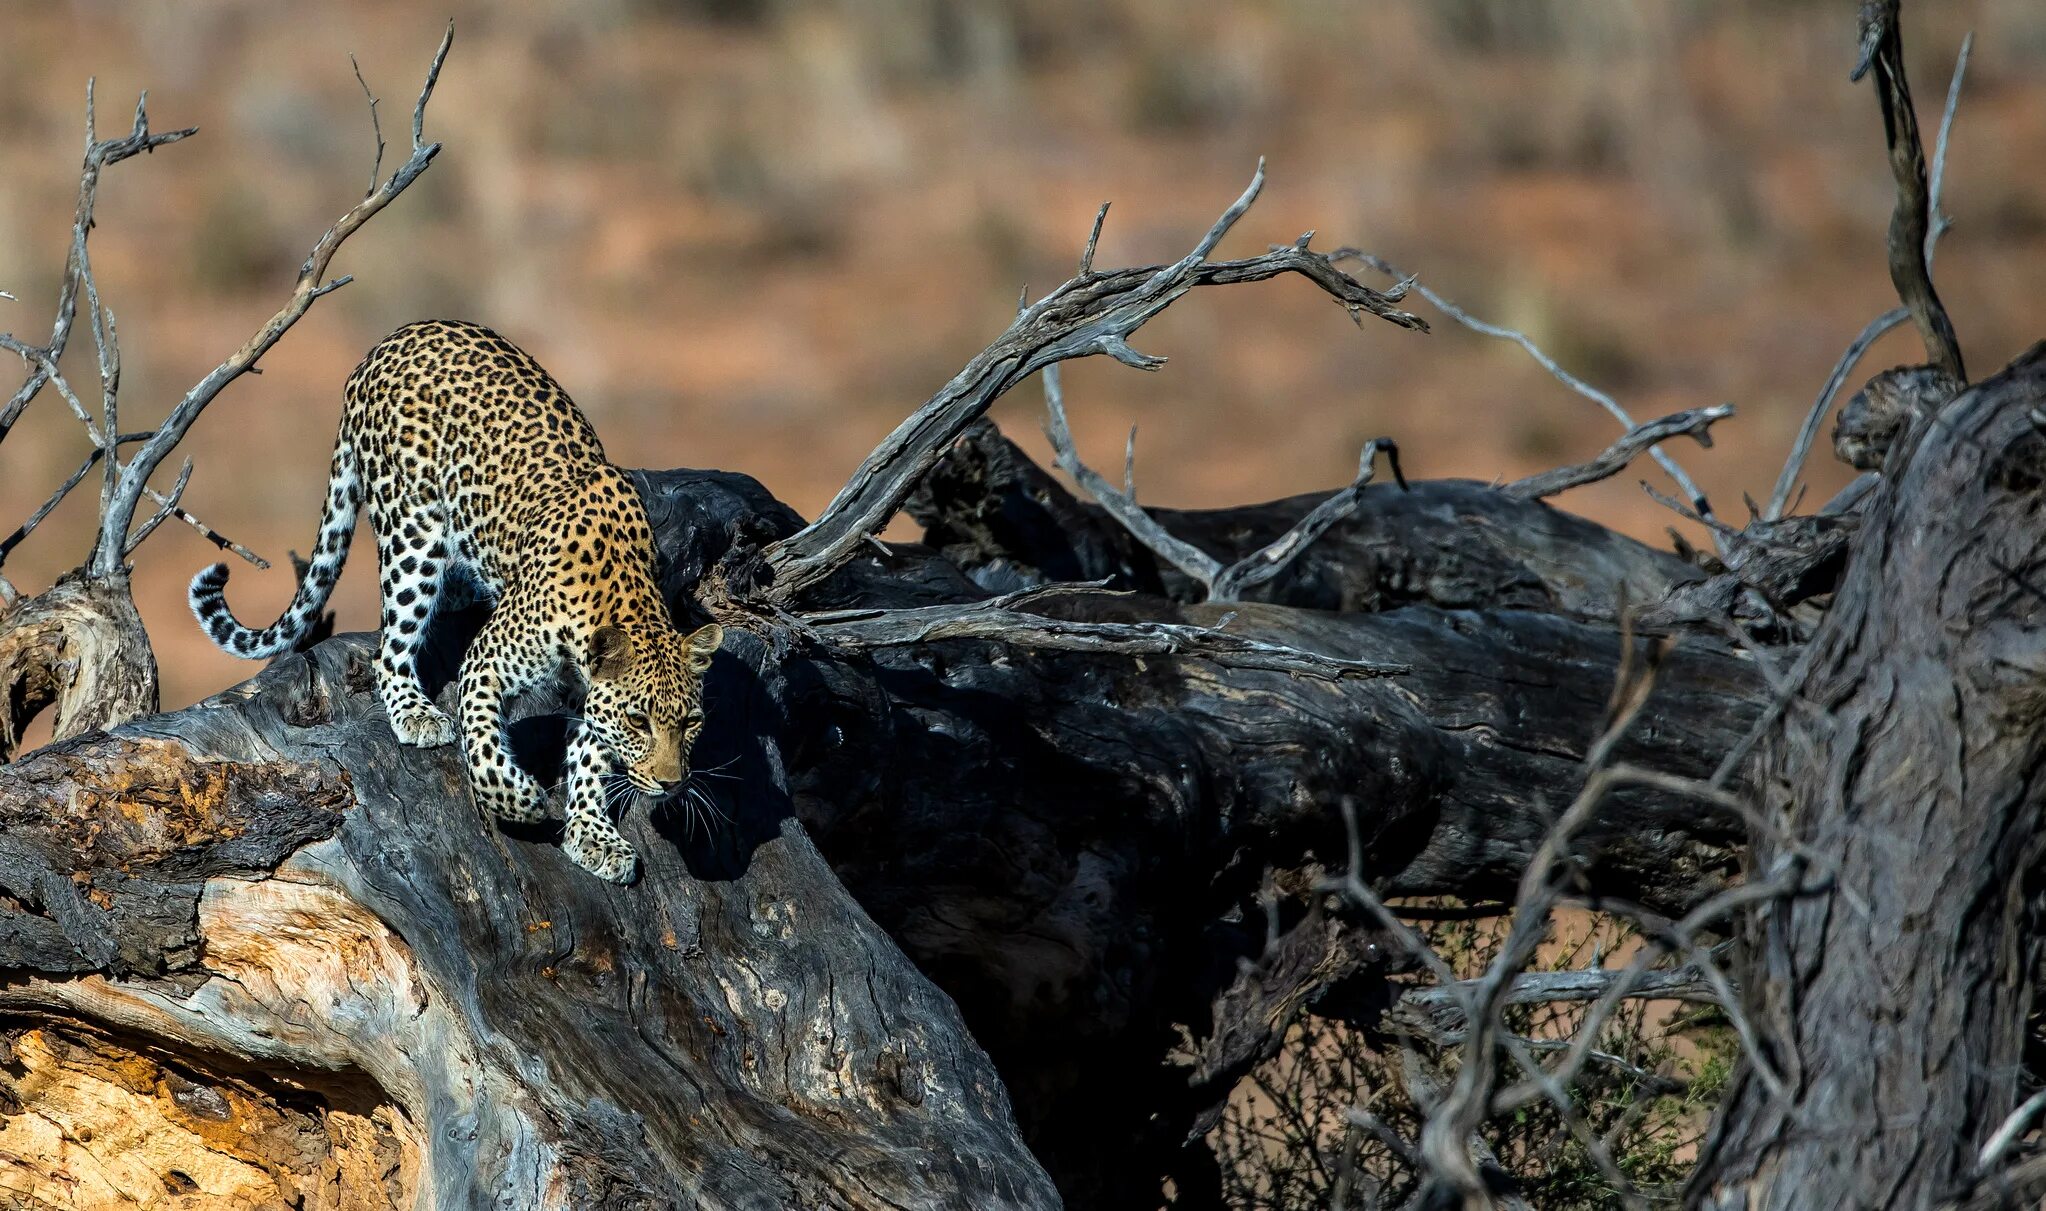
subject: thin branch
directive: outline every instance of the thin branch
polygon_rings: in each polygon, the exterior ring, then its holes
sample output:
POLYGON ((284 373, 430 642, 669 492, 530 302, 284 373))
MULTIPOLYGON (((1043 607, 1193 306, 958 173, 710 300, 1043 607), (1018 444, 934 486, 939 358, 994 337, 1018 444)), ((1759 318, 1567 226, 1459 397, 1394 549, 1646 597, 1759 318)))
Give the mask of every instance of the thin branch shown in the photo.
MULTIPOLYGON (((1468 1024, 1462 1006, 1480 993, 1480 980, 1462 980, 1453 987, 1431 986, 1404 990, 1387 1013, 1397 1024, 1415 1035, 1444 1046, 1461 1043, 1468 1024)), ((1627 976, 1624 969, 1599 969, 1517 973, 1506 985, 1498 1002, 1501 1006, 1592 1001, 1602 997, 1627 976)), ((1681 1001, 1718 1004, 1718 997, 1700 967, 1688 964, 1671 970, 1647 972, 1622 993, 1622 998, 1681 1001)))
MULTIPOLYGON (((90 472, 106 453, 104 445, 95 444, 83 462, 30 516, 27 520, 4 538, 0 538, 0 564, 41 523, 90 472)), ((147 433, 121 434, 118 440, 121 444, 129 444, 145 440, 151 435, 147 433)))
POLYGON ((346 213, 320 238, 300 269, 291 297, 240 349, 203 378, 172 409, 152 439, 143 445, 123 470, 108 507, 103 511, 98 539, 87 569, 98 575, 111 575, 121 567, 129 545, 131 523, 152 475, 184 437, 200 414, 228 384, 248 372, 307 311, 313 302, 348 279, 323 284, 327 268, 343 243, 422 174, 440 150, 440 143, 423 143, 424 111, 450 47, 454 29, 451 21, 433 59, 414 111, 412 154, 390 177, 346 213))
POLYGON ((1807 414, 1791 452, 1779 476, 1763 515, 1764 520, 1780 520, 1824 420, 1847 377, 1874 342, 1910 318, 1910 311, 1899 306, 1872 320, 1842 354, 1807 414))
MULTIPOLYGON (((117 330, 113 313, 100 304, 96 285, 91 276, 88 263, 81 259, 81 267, 94 319, 93 330, 98 358, 102 398, 101 421, 103 433, 116 434, 119 430, 118 399, 121 373, 117 330)), ((106 458, 101 488, 101 510, 107 509, 116 485, 119 459, 117 455, 106 458)))
MULTIPOLYGON (((1046 434, 1054 453, 1056 465, 1069 474, 1141 545, 1211 591, 1223 568, 1219 561, 1192 545, 1173 536, 1132 499, 1079 459, 1070 430, 1065 411, 1059 366, 1047 366, 1041 373, 1047 411, 1046 434)), ((1126 452, 1126 479, 1134 474, 1126 452)))
POLYGON ((1360 454, 1357 475, 1348 486, 1330 495, 1276 539, 1225 568, 1210 588, 1210 598, 1219 601, 1237 601, 1243 593, 1277 575, 1332 527, 1351 515, 1361 504, 1364 490, 1374 477, 1377 456, 1382 450, 1402 491, 1409 487, 1400 467, 1396 442, 1389 438, 1377 438, 1366 442, 1360 454))
MULTIPOLYGON (((1524 333, 1478 319, 1378 256, 1355 249, 1344 248, 1329 255, 1332 262, 1353 259, 1397 280, 1403 287, 1410 284, 1432 305, 1465 327, 1482 335, 1510 341, 1518 345, 1557 381, 1596 404, 1632 431, 1638 427, 1631 414, 1610 395, 1565 370, 1524 333)), ((1677 485, 1699 515, 1710 517, 1712 512, 1708 499, 1697 485, 1665 451, 1655 447, 1650 454, 1677 485)))
POLYGON ((38 526, 87 475, 104 454, 104 450, 96 445, 83 462, 27 519, 5 538, 0 540, 0 564, 38 526))
POLYGON ((189 482, 193 468, 191 460, 186 458, 178 478, 171 491, 159 507, 135 532, 129 539, 123 551, 124 556, 130 554, 166 519, 179 511, 179 502, 189 482))
MULTIPOLYGON (((1930 197, 1925 158, 1905 68, 1897 0, 1862 5, 1862 57, 1852 77, 1857 80, 1872 67, 1897 196, 1887 239, 1890 276, 1901 301, 1911 313, 1925 346, 1927 363, 1940 367, 1961 384, 1968 381, 1956 332, 1934 286, 1926 256, 1938 199, 1930 197)), ((1957 102, 1959 89, 1950 87, 1950 100, 1957 102)))
POLYGON ((2042 1089, 2031 1096, 2011 1113, 1984 1145, 1978 1156, 1977 1170, 1986 1173, 1999 1163, 2004 1155, 2030 1127, 2041 1111, 2046 1108, 2046 1089, 2042 1089))
POLYGON ((1929 184, 1931 227, 1925 243, 1924 256, 1928 273, 1932 269, 1938 240, 1952 224, 1942 205, 1942 195, 1949 142, 1962 86, 1972 49, 1973 30, 1965 34, 1951 77, 1941 120, 1936 139, 1929 184))
POLYGON ((1095 217, 1078 266, 1077 276, 1084 277, 1092 272, 1092 265, 1097 246, 1110 205, 1109 201, 1104 201, 1100 206, 1095 217))
MULTIPOLYGON (((46 351, 37 347, 24 345, 10 336, 0 333, 0 348, 15 352, 34 363, 48 384, 54 387, 84 428, 95 449, 85 469, 108 452, 106 436, 46 351)), ((226 537, 181 507, 156 488, 145 485, 143 491, 148 498, 170 508, 171 514, 191 527, 219 549, 231 552, 259 569, 268 570, 269 562, 246 547, 226 537)), ((26 527, 18 529, 8 549, 19 542, 76 484, 75 480, 69 482, 52 497, 26 527)), ((123 445, 149 442, 160 436, 160 431, 119 435, 117 443, 123 445)))
POLYGON ((379 102, 367 84, 355 55, 351 52, 349 56, 351 65, 368 104, 376 148, 371 177, 365 196, 374 193, 381 178, 381 165, 386 145, 381 133, 379 113, 379 102))
MULTIPOLYGON (((1597 905, 1603 911, 1616 911, 1632 917, 1650 941, 1586 1014, 1569 1054, 1549 1076, 1566 1086, 1574 1081, 1610 1015, 1647 974, 1651 963, 1672 953, 1681 955, 1704 975, 1741 1040, 1745 1056, 1766 1088, 1779 1098, 1787 1095, 1788 1083, 1766 1060, 1761 1038, 1742 1008, 1732 985, 1708 949, 1696 940, 1697 932, 1753 905, 1808 892, 1793 878, 1775 877, 1730 888, 1704 901, 1678 922, 1608 900, 1597 905)), ((1500 1091, 1492 1100, 1493 1113, 1506 1113, 1547 1095, 1537 1085, 1523 1084, 1500 1091)))
POLYGON ((1367 441, 1360 456, 1358 474, 1348 486, 1328 496, 1278 538, 1227 566, 1193 545, 1175 537, 1134 500, 1134 427, 1126 447, 1124 487, 1120 491, 1080 459, 1068 424, 1058 366, 1050 366, 1041 373, 1047 406, 1046 434, 1055 454, 1056 465, 1068 473, 1140 544, 1202 586, 1205 600, 1220 602, 1239 601, 1243 593, 1279 574, 1328 530, 1352 514, 1361 503, 1363 490, 1374 480, 1376 457, 1382 450, 1402 490, 1409 486, 1399 465, 1397 444, 1387 437, 1367 441))
MULTIPOLYGON (((1765 521, 1780 519, 1824 420, 1850 372, 1879 338, 1912 317, 1907 307, 1897 307, 1872 320, 1843 353, 1807 415, 1762 517, 1765 521)), ((1924 268, 1930 273, 1939 239, 1952 224, 1943 211, 1943 191, 1946 159, 1957 106, 1972 47, 1972 32, 1965 36, 1953 70, 1937 137, 1929 186, 1930 226, 1923 243, 1924 268)))
MULTIPOLYGON (((196 134, 197 127, 162 133, 151 133, 148 129, 145 92, 138 98, 132 129, 126 137, 105 141, 96 141, 94 118, 94 81, 87 82, 86 148, 74 218, 71 244, 50 339, 41 346, 53 363, 63 356, 73 323, 81 280, 81 261, 92 226, 97 189, 102 171, 108 166, 196 134)), ((4 438, 48 380, 40 368, 31 371, 27 380, 0 410, 0 441, 4 438)))
POLYGON ((1571 489, 1604 480, 1622 471, 1639 455, 1674 437, 1689 435, 1708 448, 1711 444, 1709 426, 1734 414, 1734 405, 1724 404, 1711 407, 1682 411, 1637 426, 1590 462, 1556 469, 1518 480, 1501 489, 1505 494, 1525 499, 1543 499, 1571 489))
POLYGON ((1194 287, 1264 280, 1286 273, 1299 273, 1336 298, 1360 326, 1367 313, 1408 329, 1426 330, 1425 321, 1396 307, 1401 291, 1375 291, 1333 266, 1328 257, 1293 246, 1235 262, 1205 259, 1256 198, 1264 178, 1262 161, 1250 185, 1206 233, 1190 254, 1169 265, 1091 272, 1069 280, 1023 310, 1009 328, 872 451, 814 523, 767 548, 762 571, 768 603, 787 606, 858 551, 866 535, 879 532, 946 449, 1003 394, 1042 369, 1070 358, 1106 354, 1133 366, 1154 370, 1164 362, 1133 349, 1125 338, 1194 287))

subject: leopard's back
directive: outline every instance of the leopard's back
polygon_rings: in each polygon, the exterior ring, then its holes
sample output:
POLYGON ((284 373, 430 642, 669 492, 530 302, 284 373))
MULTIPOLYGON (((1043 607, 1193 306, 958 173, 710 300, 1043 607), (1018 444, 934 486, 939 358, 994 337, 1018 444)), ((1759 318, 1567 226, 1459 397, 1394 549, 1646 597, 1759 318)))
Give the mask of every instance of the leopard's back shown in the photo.
POLYGON ((486 542, 521 524, 608 463, 596 431, 568 394, 536 360, 488 327, 464 321, 432 320, 402 326, 372 348, 348 380, 340 438, 355 449, 372 507, 398 512, 423 505, 444 508, 453 524, 486 542))

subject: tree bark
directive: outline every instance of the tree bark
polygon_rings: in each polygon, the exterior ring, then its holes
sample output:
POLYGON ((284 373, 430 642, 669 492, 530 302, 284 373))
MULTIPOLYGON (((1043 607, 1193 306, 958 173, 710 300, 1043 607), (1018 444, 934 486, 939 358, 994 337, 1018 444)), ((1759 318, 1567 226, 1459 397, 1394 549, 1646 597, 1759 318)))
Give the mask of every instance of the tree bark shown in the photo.
MULTIPOLYGON (((1758 782, 1767 807, 1789 811, 1804 852, 1823 856, 1828 887, 1764 912, 1752 938, 1751 1012, 1776 1033, 1770 1059, 1789 1076, 1790 1097, 1778 1101, 1747 1071, 1732 1089, 1690 1192, 1692 1205, 1717 1208, 1810 1206, 1819 1191, 1830 1206, 1930 1207, 1978 1181, 1976 1152, 2018 1103, 2028 1014, 2038 975, 2038 885, 2046 733, 2040 727, 2046 642, 2037 554, 2046 447, 2037 418, 2046 398, 2046 346, 2038 346, 1928 419, 1890 455, 1883 486, 1868 508, 1835 600, 1800 667, 1779 729, 1764 747, 1758 782)), ((1749 869, 1760 873, 1799 859, 1768 837, 1756 837, 1749 869)))
POLYGON ((45 592, 0 609, 0 763, 12 758, 30 721, 46 709, 53 711, 54 738, 61 739, 156 712, 159 703, 155 657, 123 571, 108 577, 88 577, 81 568, 45 592))

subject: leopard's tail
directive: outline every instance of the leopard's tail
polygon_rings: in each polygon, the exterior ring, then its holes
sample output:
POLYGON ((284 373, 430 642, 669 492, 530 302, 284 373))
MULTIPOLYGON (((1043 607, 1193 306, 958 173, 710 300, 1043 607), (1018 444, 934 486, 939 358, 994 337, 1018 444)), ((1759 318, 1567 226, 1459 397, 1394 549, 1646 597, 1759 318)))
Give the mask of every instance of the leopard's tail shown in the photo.
POLYGON ((217 646, 234 655, 250 659, 271 657, 290 650, 323 611, 346 557, 364 495, 356 454, 345 436, 336 444, 318 538, 291 604, 277 621, 258 631, 236 621, 223 596, 230 570, 224 561, 202 570, 191 582, 188 601, 196 619, 217 646))

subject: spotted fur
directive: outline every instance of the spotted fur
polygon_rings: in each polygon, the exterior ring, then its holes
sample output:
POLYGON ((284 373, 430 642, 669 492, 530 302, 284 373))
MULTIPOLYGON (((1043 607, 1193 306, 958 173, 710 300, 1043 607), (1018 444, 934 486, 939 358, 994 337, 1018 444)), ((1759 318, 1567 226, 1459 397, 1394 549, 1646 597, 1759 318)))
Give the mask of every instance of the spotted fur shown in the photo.
POLYGON ((588 420, 536 361, 488 328, 465 322, 431 321, 401 327, 374 347, 349 378, 319 535, 293 601, 276 623, 257 631, 237 622, 225 604, 226 564, 208 567, 191 582, 190 607, 215 644, 236 655, 257 659, 288 651, 323 609, 346 557, 358 510, 366 505, 381 567, 380 694, 398 739, 409 746, 434 747, 455 741, 458 726, 426 696, 415 665, 432 615, 480 591, 496 608, 461 664, 460 729, 474 798, 502 819, 527 822, 545 819, 545 788, 511 760, 503 708, 508 698, 572 666, 587 683, 585 703, 568 748, 565 850, 576 863, 607 881, 630 881, 636 856, 610 819, 607 794, 616 776, 644 795, 665 793, 686 781, 688 755, 702 722, 700 682, 723 635, 714 623, 685 636, 674 629, 657 587, 651 529, 640 498, 622 471, 608 462, 588 420))

